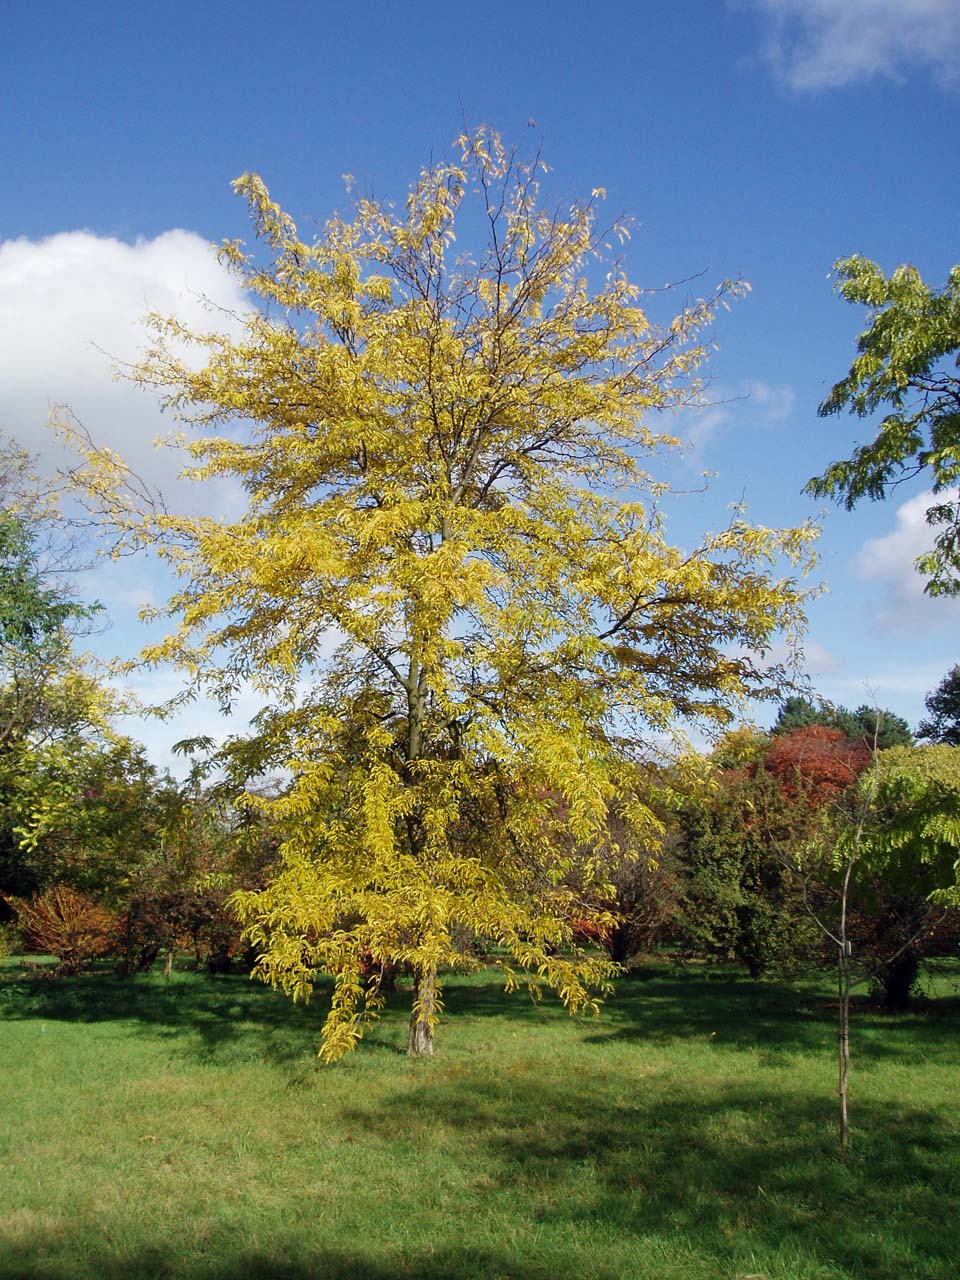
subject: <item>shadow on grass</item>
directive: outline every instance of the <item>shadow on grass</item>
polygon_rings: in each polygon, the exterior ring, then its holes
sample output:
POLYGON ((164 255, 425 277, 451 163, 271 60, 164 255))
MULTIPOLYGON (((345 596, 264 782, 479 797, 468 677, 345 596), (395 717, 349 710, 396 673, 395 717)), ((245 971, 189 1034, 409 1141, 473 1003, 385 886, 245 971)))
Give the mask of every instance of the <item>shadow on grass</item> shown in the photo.
MULTIPOLYGON (((542 1041, 528 1060, 508 1058, 502 1080, 460 1063, 459 1074, 445 1074, 442 1058, 355 1105, 337 1123, 370 1139, 373 1156, 386 1150, 415 1180, 444 1156, 467 1192, 464 1203, 503 1216, 509 1236, 500 1252, 470 1245, 471 1218, 437 1220, 431 1249, 393 1252, 373 1238, 364 1251, 311 1246, 285 1237, 283 1223, 258 1236, 256 1253, 235 1236, 204 1241, 203 1257, 194 1257, 172 1231, 170 1241, 126 1253, 90 1237, 74 1243, 53 1230, 10 1239, 0 1259, 1 1280, 175 1279, 194 1280, 446 1280, 576 1280, 658 1275, 643 1259, 650 1239, 675 1258, 690 1250, 702 1275, 948 1280, 960 1255, 960 1154, 955 1121, 911 1097, 895 1103, 855 1098, 853 1156, 846 1164, 837 1160, 833 1099, 798 1080, 764 1089, 765 1074, 694 1075, 683 1042, 716 1032, 716 1042, 785 1052, 818 1047, 833 1034, 833 1009, 825 991, 661 971, 625 978, 600 1023, 572 1029, 585 1043, 667 1041, 680 1045, 672 1070, 652 1080, 624 1071, 621 1057, 582 1080, 555 1078, 542 1041), (637 1268, 623 1269, 624 1249, 636 1251, 637 1268)), ((308 1012, 245 977, 176 975, 168 986, 159 975, 123 981, 103 972, 74 980, 20 981, 3 987, 7 1017, 143 1023, 163 1035, 192 1034, 182 1050, 219 1063, 234 1049, 250 1055, 289 1058, 312 1052, 322 1007, 308 1012)), ((859 1054, 955 1055, 956 1001, 946 1001, 941 1016, 865 1017, 859 1054)), ((495 974, 450 979, 445 998, 449 1019, 492 1018, 534 1026, 567 1016, 554 1005, 535 1008, 521 998, 503 996, 495 974)), ((405 1020, 409 992, 392 999, 381 1049, 395 1049, 388 1036, 405 1020)))
POLYGON ((624 1102, 622 1092, 543 1085, 533 1075, 521 1081, 430 1082, 395 1092, 374 1110, 357 1109, 349 1119, 373 1136, 416 1149, 437 1139, 438 1125, 488 1179, 505 1188, 543 1228, 602 1226, 620 1239, 671 1238, 693 1244, 721 1274, 814 1275, 816 1265, 834 1268, 823 1274, 891 1280, 892 1276, 943 1280, 955 1274, 960 1248, 960 1164, 956 1133, 946 1130, 943 1116, 922 1108, 863 1102, 856 1105, 853 1158, 838 1160, 832 1101, 798 1093, 763 1093, 756 1085, 733 1088, 713 1082, 683 1081, 624 1102))
MULTIPOLYGON (((299 1005, 248 976, 176 973, 168 983, 157 973, 122 979, 103 969, 73 978, 7 977, 0 985, 0 1018, 91 1023, 142 1023, 161 1037, 177 1038, 182 1055, 213 1063, 243 1053, 281 1063, 314 1053, 327 1006, 327 985, 320 983, 310 1006, 299 1005)), ((679 973, 666 968, 627 974, 603 1008, 599 1021, 580 1022, 578 1034, 589 1044, 638 1041, 655 1046, 693 1039, 738 1049, 761 1049, 771 1062, 783 1054, 818 1051, 835 1036, 835 1008, 827 988, 737 979, 728 973, 693 970, 679 973)), ((895 1015, 880 1014, 863 999, 855 1003, 853 1018, 858 1053, 865 1057, 954 1061, 960 1002, 957 997, 919 1003, 913 1012, 895 1015)), ((567 1023, 567 1014, 554 997, 535 1005, 522 992, 507 996, 495 970, 446 976, 444 988, 445 1020, 497 1019, 503 1025, 538 1027, 551 1022, 567 1023)), ((367 1047, 402 1053, 411 994, 403 988, 389 996, 382 1020, 383 1035, 373 1028, 364 1039, 367 1047)))
POLYGON ((123 978, 103 969, 70 978, 25 978, 0 985, 0 1016, 7 1020, 33 1019, 87 1023, 140 1023, 162 1038, 179 1038, 181 1051, 190 1058, 213 1061, 246 1042, 257 1047, 257 1055, 282 1063, 300 1056, 316 1042, 322 1017, 320 1005, 299 1005, 244 975, 218 975, 175 973, 169 981, 154 973, 123 978))
MULTIPOLYGON (((137 1254, 112 1255, 104 1253, 60 1264, 52 1259, 45 1263, 36 1241, 0 1260, 0 1280, 77 1280, 78 1275, 105 1280, 456 1280, 574 1280, 581 1280, 582 1272, 562 1271, 483 1252, 438 1249, 381 1262, 346 1252, 325 1250, 305 1251, 303 1257, 283 1262, 270 1252, 238 1252, 235 1240, 225 1240, 217 1251, 221 1254, 214 1262, 195 1262, 154 1247, 137 1254)), ((603 1269, 591 1273, 598 1280, 620 1280, 619 1276, 603 1269)), ((284 1252, 281 1241, 277 1250, 284 1252)))
POLYGON ((174 1236, 163 1245, 122 1252, 89 1237, 74 1244, 55 1231, 19 1239, 0 1258, 1 1280, 455 1280, 651 1280, 655 1277, 866 1280, 950 1280, 960 1251, 960 1164, 955 1134, 945 1130, 943 1117, 922 1108, 864 1103, 858 1106, 855 1155, 845 1164, 837 1159, 830 1104, 798 1093, 763 1096, 759 1089, 680 1080, 671 1093, 662 1088, 627 1099, 607 1085, 584 1090, 544 1084, 531 1074, 502 1082, 476 1076, 452 1082, 436 1074, 348 1114, 357 1131, 396 1146, 414 1178, 424 1176, 418 1152, 456 1151, 468 1205, 487 1204, 501 1222, 505 1201, 512 1206, 501 1249, 471 1246, 472 1215, 434 1222, 431 1247, 394 1249, 372 1232, 364 1252, 285 1239, 282 1225, 258 1233, 258 1251, 247 1251, 235 1235, 203 1240, 203 1257, 196 1257, 174 1236))
MULTIPOLYGON (((748 980, 723 970, 650 968, 624 975, 603 1008, 599 1020, 582 1023, 584 1040, 593 1044, 636 1041, 660 1046, 690 1039, 738 1049, 761 1049, 771 1060, 783 1054, 819 1051, 836 1037, 836 1004, 830 993, 828 974, 823 984, 748 980)), ((852 1017, 858 1052, 867 1057, 907 1061, 936 1058, 954 1061, 960 1017, 960 999, 917 1000, 911 1012, 892 1015, 882 1012, 864 996, 853 999, 852 1017)), ((483 975, 486 980, 449 981, 444 994, 446 1014, 451 1017, 478 1018, 493 1017, 536 1022, 568 1016, 554 999, 534 1006, 521 994, 506 997, 494 977, 483 975)))

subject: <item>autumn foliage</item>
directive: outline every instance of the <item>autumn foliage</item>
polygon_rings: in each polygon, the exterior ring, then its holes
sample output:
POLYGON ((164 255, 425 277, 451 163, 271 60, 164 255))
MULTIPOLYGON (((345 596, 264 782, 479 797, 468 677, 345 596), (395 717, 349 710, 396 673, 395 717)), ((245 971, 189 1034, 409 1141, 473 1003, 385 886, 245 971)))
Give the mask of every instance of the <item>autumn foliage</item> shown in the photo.
MULTIPOLYGON (((489 938, 509 987, 552 988, 572 1012, 594 1009, 614 967, 574 933, 603 923, 609 886, 603 855, 608 807, 625 780, 617 733, 648 740, 686 717, 724 725, 742 696, 772 696, 784 673, 762 662, 774 633, 801 630, 812 528, 758 528, 739 514, 692 546, 674 546, 665 535, 660 457, 678 443, 668 432, 669 412, 702 402, 703 330, 744 285, 729 280, 658 325, 619 258, 630 227, 602 217, 603 190, 567 203, 541 193, 541 158, 524 158, 485 127, 458 138, 456 156, 425 167, 399 206, 350 189, 352 208, 307 241, 255 173, 237 179, 260 243, 256 253, 230 240, 220 254, 253 303, 240 337, 186 331, 178 321, 152 317, 152 344, 134 377, 193 427, 191 478, 244 489, 247 503, 230 518, 178 514, 144 496, 119 458, 71 433, 87 459, 75 477, 123 550, 151 549, 172 565, 178 588, 163 610, 171 632, 143 656, 185 671, 184 699, 204 688, 224 702, 251 681, 267 703, 240 752, 250 771, 284 770, 286 793, 258 805, 285 834, 281 868, 265 887, 234 898, 257 956, 257 975, 306 1000, 323 972, 335 981, 321 1052, 328 1061, 353 1048, 380 999, 366 979, 370 966, 405 965, 414 976, 410 1052, 430 1052, 445 968, 477 964, 466 938, 489 938)), ((642 849, 660 821, 639 794, 623 814, 642 849)))
POLYGON ((872 754, 869 744, 864 739, 850 740, 840 730, 818 725, 812 725, 774 738, 762 761, 751 766, 753 774, 761 767, 776 780, 784 797, 790 801, 798 801, 810 808, 817 808, 835 801, 854 784, 871 762, 872 754))
POLYGON ((61 883, 30 901, 11 897, 5 900, 18 912, 20 930, 27 943, 37 952, 55 955, 59 961, 58 971, 63 975, 75 974, 92 961, 109 953, 116 942, 118 923, 115 914, 76 889, 61 883))

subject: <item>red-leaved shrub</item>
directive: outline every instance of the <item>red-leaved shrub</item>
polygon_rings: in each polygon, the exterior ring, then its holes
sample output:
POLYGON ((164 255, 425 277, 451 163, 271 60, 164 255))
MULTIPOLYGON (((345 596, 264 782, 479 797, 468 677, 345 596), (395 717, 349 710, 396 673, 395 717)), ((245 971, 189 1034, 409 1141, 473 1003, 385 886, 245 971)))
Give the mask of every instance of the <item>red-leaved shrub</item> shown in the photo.
POLYGON ((117 932, 117 920, 113 913, 69 885, 56 885, 30 901, 12 897, 5 899, 18 913, 20 931, 31 950, 56 956, 59 962, 57 973, 64 975, 74 975, 93 960, 108 953, 114 945, 117 932))

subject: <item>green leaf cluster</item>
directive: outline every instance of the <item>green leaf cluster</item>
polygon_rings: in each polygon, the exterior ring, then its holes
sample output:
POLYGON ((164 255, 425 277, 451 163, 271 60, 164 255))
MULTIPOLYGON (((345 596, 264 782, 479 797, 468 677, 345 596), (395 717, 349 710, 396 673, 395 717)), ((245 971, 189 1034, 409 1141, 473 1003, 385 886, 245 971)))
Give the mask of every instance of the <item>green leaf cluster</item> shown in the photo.
POLYGON ((859 786, 868 805, 866 822, 861 833, 848 826, 840 832, 835 854, 838 861, 846 857, 850 840, 860 840, 856 869, 859 879, 879 878, 889 890, 928 897, 953 905, 960 905, 958 886, 958 861, 960 857, 960 749, 946 745, 893 749, 879 754, 875 768, 862 776, 859 786))
POLYGON ((807 492, 837 498, 849 511, 861 498, 880 499, 904 479, 924 473, 938 499, 926 510, 927 523, 938 530, 933 551, 918 558, 917 569, 927 576, 926 590, 933 596, 960 594, 960 402, 960 266, 953 267, 942 290, 929 287, 912 265, 902 265, 886 276, 876 263, 856 255, 836 262, 837 290, 845 300, 868 308, 868 325, 857 341, 858 354, 847 375, 837 383, 819 409, 823 417, 848 411, 862 419, 884 410, 876 437, 808 482, 807 492))
POLYGON ((935 743, 956 747, 960 747, 960 666, 955 665, 944 677, 936 689, 925 700, 925 705, 930 717, 919 725, 917 733, 920 738, 927 739, 935 743))

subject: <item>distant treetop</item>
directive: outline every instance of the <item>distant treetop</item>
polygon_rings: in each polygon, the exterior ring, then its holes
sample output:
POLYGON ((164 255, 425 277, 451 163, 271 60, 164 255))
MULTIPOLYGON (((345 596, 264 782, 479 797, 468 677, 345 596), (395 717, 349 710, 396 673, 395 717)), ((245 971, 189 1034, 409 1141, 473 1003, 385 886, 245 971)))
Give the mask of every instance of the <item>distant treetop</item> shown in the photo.
POLYGON ((943 678, 937 688, 925 700, 925 705, 931 718, 922 722, 918 727, 917 736, 935 743, 951 746, 960 746, 960 666, 955 665, 943 678))
POLYGON ((775 735, 786 734, 798 729, 820 726, 839 730, 845 737, 853 741, 863 739, 882 750, 897 746, 913 746, 913 736, 906 721, 893 712, 864 704, 852 711, 842 706, 818 705, 809 699, 794 694, 783 702, 771 731, 775 735))

